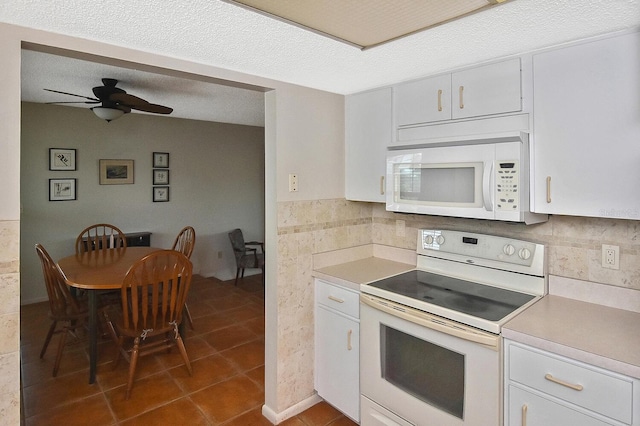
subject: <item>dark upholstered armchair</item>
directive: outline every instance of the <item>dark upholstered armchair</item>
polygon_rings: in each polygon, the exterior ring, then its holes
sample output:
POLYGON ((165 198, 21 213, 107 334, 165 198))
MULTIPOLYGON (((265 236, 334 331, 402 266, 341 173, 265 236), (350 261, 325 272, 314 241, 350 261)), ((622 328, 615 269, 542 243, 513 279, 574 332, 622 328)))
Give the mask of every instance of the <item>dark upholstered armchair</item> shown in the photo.
POLYGON ((261 268, 263 275, 263 282, 264 280, 265 265, 264 254, 264 242, 253 241, 245 242, 241 229, 235 229, 228 233, 234 253, 237 267, 235 282, 235 285, 237 285, 239 277, 244 277, 244 272, 245 268, 261 268))

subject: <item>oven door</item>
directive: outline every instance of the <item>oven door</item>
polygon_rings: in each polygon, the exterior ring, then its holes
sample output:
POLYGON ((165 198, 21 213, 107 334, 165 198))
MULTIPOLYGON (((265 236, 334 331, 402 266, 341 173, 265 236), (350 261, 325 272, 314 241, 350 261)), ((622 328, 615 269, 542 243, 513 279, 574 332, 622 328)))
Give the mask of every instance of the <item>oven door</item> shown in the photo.
MULTIPOLYGON (((483 331, 472 332, 468 341, 465 326, 459 328, 455 323, 402 307, 403 313, 386 302, 379 304, 370 295, 362 295, 360 328, 361 334, 361 394, 382 407, 412 424, 447 426, 473 425, 482 426, 501 424, 501 368, 500 337, 483 331)), ((381 424, 379 418, 368 418, 364 411, 360 423, 365 426, 381 424)), ((388 424, 397 424, 391 418, 388 424)))

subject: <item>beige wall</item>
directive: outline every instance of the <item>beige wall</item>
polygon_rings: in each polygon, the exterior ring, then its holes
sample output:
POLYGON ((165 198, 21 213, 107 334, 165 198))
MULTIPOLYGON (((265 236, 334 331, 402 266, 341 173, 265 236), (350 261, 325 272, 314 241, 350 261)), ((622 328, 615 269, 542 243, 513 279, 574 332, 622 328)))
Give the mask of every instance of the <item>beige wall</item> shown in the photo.
POLYGON ((43 244, 55 260, 73 253, 76 235, 85 227, 94 223, 113 223, 125 232, 152 231, 151 244, 156 247, 170 248, 178 231, 188 224, 196 229, 196 245, 192 258, 196 273, 226 280, 235 276, 235 263, 227 232, 239 226, 249 240, 263 239, 264 235, 264 129, 260 127, 234 125, 139 114, 129 114, 111 123, 98 119, 88 108, 22 103, 21 160, 22 205, 21 226, 21 304, 47 299, 38 260, 33 249, 35 243, 43 244), (134 185, 99 185, 98 177, 99 159, 134 159, 134 185), (152 198, 152 155, 154 151, 169 153, 170 201, 166 203, 153 203, 152 198), (52 178, 77 178, 77 201, 49 202, 48 182, 52 178), (48 154, 51 147, 77 149, 77 171, 48 171, 48 154))

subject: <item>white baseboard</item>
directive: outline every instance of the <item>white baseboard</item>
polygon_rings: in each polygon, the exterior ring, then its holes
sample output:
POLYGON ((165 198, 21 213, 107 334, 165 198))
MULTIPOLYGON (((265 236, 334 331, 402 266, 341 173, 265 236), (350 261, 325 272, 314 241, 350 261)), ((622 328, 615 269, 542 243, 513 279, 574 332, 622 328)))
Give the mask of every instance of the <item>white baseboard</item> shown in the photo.
POLYGON ((274 412, 272 409, 265 404, 262 408, 262 415, 269 420, 272 424, 276 425, 300 413, 322 401, 323 400, 315 392, 313 395, 279 413, 274 412))

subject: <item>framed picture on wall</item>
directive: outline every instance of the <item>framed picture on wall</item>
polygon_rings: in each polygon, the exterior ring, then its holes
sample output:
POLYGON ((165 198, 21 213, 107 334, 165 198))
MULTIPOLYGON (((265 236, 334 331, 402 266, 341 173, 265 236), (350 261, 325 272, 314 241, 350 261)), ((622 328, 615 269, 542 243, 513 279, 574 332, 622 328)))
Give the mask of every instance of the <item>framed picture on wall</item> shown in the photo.
POLYGON ((153 202, 168 202, 169 200, 169 187, 167 186, 164 186, 160 187, 154 187, 153 190, 153 202))
POLYGON ((99 185, 106 185, 129 184, 134 184, 134 160, 125 160, 101 159, 99 162, 99 185))
POLYGON ((76 171, 76 149, 60 148, 49 148, 49 170, 56 171, 56 170, 71 171, 76 171))
POLYGON ((165 152, 154 152, 153 155, 153 168, 169 168, 169 153, 165 152))
POLYGON ((61 201, 76 200, 76 184, 77 180, 73 178, 67 178, 63 179, 49 179, 49 201, 61 201))
POLYGON ((168 185, 169 183, 169 170, 165 169, 154 169, 153 172, 153 185, 168 185))

